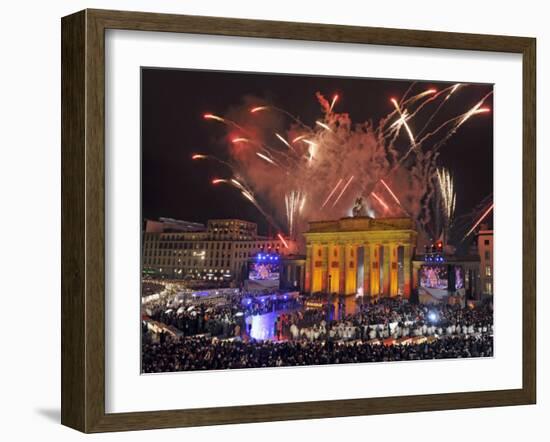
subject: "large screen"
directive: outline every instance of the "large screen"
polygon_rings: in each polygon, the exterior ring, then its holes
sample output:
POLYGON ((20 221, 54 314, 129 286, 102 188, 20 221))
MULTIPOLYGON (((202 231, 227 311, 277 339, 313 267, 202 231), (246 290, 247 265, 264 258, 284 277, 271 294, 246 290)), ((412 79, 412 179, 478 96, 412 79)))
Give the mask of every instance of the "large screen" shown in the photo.
POLYGON ((258 281, 264 281, 268 280, 272 281, 279 280, 280 272, 280 265, 277 263, 257 262, 253 262, 249 264, 249 280, 258 281))
POLYGON ((446 265, 422 265, 420 269, 420 285, 425 288, 446 289, 448 288, 448 273, 446 265))

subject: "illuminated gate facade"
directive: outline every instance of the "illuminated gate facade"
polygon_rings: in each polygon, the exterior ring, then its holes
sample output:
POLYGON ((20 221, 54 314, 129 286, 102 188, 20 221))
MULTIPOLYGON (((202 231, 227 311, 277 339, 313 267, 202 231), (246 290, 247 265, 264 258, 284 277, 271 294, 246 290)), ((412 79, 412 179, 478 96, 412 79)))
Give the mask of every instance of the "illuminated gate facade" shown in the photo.
POLYGON ((416 245, 417 234, 412 220, 408 218, 399 218, 373 219, 366 217, 354 217, 331 221, 317 221, 309 223, 309 229, 304 235, 306 239, 306 267, 305 290, 310 293, 326 292, 350 295, 361 293, 375 297, 403 295, 407 297, 411 294, 411 264, 416 245))

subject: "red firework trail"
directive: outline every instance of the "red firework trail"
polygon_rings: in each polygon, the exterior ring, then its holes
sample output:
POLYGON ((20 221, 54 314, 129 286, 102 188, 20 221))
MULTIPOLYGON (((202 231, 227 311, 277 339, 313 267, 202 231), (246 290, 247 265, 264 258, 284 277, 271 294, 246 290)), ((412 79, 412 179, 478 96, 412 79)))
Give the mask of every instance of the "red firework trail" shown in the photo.
POLYGON ((383 206, 385 210, 388 210, 388 205, 374 192, 372 192, 371 195, 383 206))
POLYGON ((282 242, 286 249, 287 247, 288 249, 288 244, 280 233, 277 235, 278 237, 282 242))
POLYGON ((324 208, 335 192, 342 182, 344 180, 341 178, 337 183, 328 196, 322 205, 321 209, 322 208, 324 208))
POLYGON ((393 198, 397 203, 400 207, 401 205, 401 203, 397 197, 386 183, 383 179, 381 179, 381 183, 382 183, 393 198))
POLYGON ((485 218, 491 211, 494 207, 494 203, 492 203, 488 209, 484 212, 478 220, 463 238, 463 240, 471 234, 475 229, 485 218))
POLYGON ((346 190, 354 178, 353 174, 344 186, 342 190, 334 202, 332 206, 333 207, 335 207, 338 202, 343 195, 346 190))

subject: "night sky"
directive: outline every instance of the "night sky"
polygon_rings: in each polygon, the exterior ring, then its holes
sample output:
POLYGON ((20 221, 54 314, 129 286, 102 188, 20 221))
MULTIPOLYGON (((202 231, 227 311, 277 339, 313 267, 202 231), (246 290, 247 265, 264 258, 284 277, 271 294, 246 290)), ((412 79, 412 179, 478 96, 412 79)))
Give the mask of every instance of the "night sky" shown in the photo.
MULTIPOLYGON (((354 123, 370 119, 375 122, 393 110, 390 97, 400 98, 412 82, 406 81, 328 77, 181 70, 142 68, 142 216, 146 219, 156 219, 161 216, 205 223, 208 218, 238 218, 258 222, 261 233, 267 233, 268 226, 260 213, 232 187, 210 185, 213 178, 227 175, 227 169, 209 161, 191 161, 192 153, 212 154, 223 158, 226 153, 227 127, 202 118, 205 113, 224 115, 230 110, 243 105, 245 96, 253 96, 291 112, 307 124, 312 125, 323 115, 314 94, 319 90, 329 101, 335 92, 339 95, 336 111, 349 113, 354 123)), ((485 197, 493 192, 493 117, 491 112, 470 118, 440 151, 439 164, 449 168, 452 172, 457 193, 456 216, 469 212, 485 197)), ((471 108, 488 92, 492 90, 492 85, 480 84, 461 88, 457 91, 434 120, 432 127, 471 108)), ((418 82, 412 92, 418 93, 433 86, 439 90, 454 83, 418 82)), ((483 105, 493 109, 492 96, 483 105)))

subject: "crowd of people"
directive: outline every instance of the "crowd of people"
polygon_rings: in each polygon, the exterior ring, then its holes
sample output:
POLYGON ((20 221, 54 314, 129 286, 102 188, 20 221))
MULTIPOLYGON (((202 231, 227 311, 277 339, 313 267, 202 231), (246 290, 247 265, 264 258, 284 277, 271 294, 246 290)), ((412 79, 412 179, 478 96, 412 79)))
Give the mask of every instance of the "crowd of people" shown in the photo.
POLYGON ((476 335, 455 335, 418 344, 398 345, 389 346, 363 341, 344 342, 331 340, 310 342, 306 341, 284 341, 280 342, 264 341, 219 340, 205 337, 185 338, 167 340, 163 343, 144 343, 142 350, 142 372, 149 373, 184 371, 274 367, 356 363, 480 357, 493 356, 493 339, 491 334, 476 335))
POLYGON ((148 296, 162 292, 165 288, 165 285, 162 284, 157 282, 147 281, 143 281, 141 285, 141 288, 142 296, 148 296))
POLYGON ((142 371, 154 372, 327 364, 493 356, 493 314, 491 303, 474 307, 443 304, 429 306, 414 304, 400 298, 385 298, 363 302, 347 315, 344 306, 339 304, 337 315, 335 311, 335 302, 328 302, 323 307, 314 309, 303 308, 303 298, 276 298, 240 293, 228 298, 221 304, 196 302, 192 305, 166 309, 166 303, 161 302, 148 305, 149 318, 182 331, 180 337, 162 336, 158 339, 152 339, 145 326, 142 344, 142 371), (275 311, 273 340, 252 340, 247 317, 275 311), (408 338, 429 338, 421 341, 401 342, 408 338), (384 341, 394 339, 394 345, 387 345, 384 341))
POLYGON ((149 318, 169 326, 172 326, 179 330, 184 336, 192 336, 206 334, 224 339, 241 335, 241 332, 244 327, 244 315, 240 316, 238 306, 232 304, 226 305, 210 305, 203 303, 188 308, 182 307, 177 309, 173 308, 167 309, 165 305, 161 305, 156 308, 150 310, 149 318))
POLYGON ((249 294, 245 294, 241 298, 239 303, 243 308, 247 316, 252 316, 282 310, 291 310, 301 308, 303 304, 301 298, 288 295, 276 296, 270 296, 249 294))
POLYGON ((176 328, 185 336, 190 336, 207 334, 221 338, 238 337, 247 332, 245 327, 246 317, 263 314, 280 310, 288 310, 297 309, 302 306, 300 299, 289 295, 275 296, 266 296, 262 294, 240 292, 235 294, 225 296, 222 303, 217 299, 209 301, 205 300, 196 300, 190 304, 181 304, 169 301, 165 298, 149 302, 143 306, 148 318, 176 328))
POLYGON ((360 339, 365 340, 427 336, 444 336, 492 333, 493 329, 493 317, 492 306, 488 304, 472 308, 455 305, 442 304, 430 306, 414 304, 398 298, 383 298, 378 300, 361 305, 358 312, 347 315, 342 315, 340 319, 329 319, 334 316, 322 311, 317 312, 317 320, 312 321, 307 317, 302 317, 300 313, 280 316, 281 325, 276 327, 278 331, 277 335, 286 336, 294 340, 305 339, 309 341, 328 339, 351 340, 360 339))

